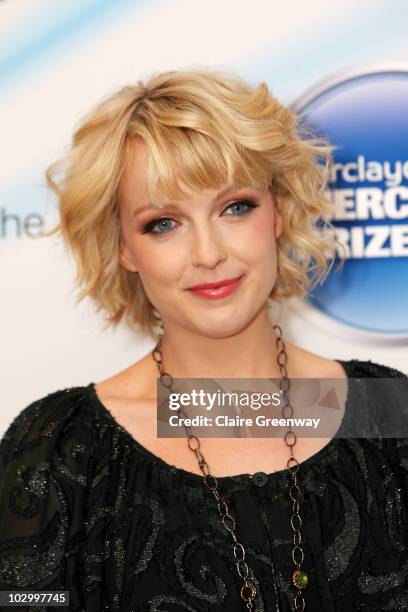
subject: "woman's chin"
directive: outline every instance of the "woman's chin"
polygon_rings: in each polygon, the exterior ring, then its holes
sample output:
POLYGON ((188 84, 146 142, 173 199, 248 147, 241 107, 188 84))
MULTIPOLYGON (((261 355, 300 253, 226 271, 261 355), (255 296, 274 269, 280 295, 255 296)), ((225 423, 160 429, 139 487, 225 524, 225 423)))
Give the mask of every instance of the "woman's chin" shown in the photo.
POLYGON ((246 324, 240 322, 237 317, 230 318, 224 322, 219 320, 211 320, 211 316, 207 322, 201 320, 193 323, 193 327, 198 335, 202 335, 210 338, 217 339, 226 338, 234 335, 240 332, 246 324))

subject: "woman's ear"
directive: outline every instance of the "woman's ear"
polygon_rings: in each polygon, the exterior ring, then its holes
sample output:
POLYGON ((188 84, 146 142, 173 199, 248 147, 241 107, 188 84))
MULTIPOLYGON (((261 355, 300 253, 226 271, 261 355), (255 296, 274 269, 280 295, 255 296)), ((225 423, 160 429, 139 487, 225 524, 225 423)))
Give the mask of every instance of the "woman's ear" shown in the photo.
POLYGON ((130 272, 137 272, 137 270, 132 262, 132 259, 128 249, 122 240, 120 244, 119 260, 120 264, 127 270, 130 272))
POLYGON ((282 216, 281 212, 282 202, 281 196, 274 194, 272 196, 274 204, 274 223, 275 239, 277 239, 281 236, 282 232, 282 216))

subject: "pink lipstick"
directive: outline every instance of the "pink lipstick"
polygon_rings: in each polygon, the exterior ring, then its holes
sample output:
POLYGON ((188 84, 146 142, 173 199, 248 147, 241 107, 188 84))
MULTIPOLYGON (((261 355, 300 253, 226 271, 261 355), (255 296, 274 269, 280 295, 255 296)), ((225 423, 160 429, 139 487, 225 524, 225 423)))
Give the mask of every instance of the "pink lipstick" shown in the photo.
POLYGON ((244 276, 245 275, 241 275, 240 277, 232 279, 228 279, 212 283, 201 284, 188 288, 188 290, 195 294, 199 295, 208 299, 216 299, 226 297, 234 292, 239 285, 244 276))

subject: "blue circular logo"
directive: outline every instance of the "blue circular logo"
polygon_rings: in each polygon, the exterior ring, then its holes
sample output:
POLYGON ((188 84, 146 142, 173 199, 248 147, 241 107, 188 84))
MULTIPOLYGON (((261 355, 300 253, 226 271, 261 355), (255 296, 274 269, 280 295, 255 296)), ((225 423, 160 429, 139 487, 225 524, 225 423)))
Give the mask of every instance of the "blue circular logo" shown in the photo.
POLYGON ((333 224, 336 228, 336 236, 346 249, 344 268, 336 270, 337 262, 323 284, 313 290, 307 300, 315 307, 338 321, 366 331, 389 334, 406 334, 408 330, 408 69, 368 70, 361 74, 354 74, 326 84, 309 94, 294 105, 295 110, 304 114, 304 122, 319 134, 328 138, 334 146, 334 163, 329 182, 329 193, 334 207, 333 224))

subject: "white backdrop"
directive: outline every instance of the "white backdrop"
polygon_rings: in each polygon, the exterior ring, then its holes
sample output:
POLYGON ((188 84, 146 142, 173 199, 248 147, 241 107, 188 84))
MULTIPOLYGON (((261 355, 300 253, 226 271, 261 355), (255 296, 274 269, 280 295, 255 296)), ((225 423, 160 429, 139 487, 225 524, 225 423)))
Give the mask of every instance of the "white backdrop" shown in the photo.
MULTIPOLYGON (((102 331, 102 319, 87 302, 76 306, 73 290, 73 265, 56 238, 33 240, 42 224, 48 227, 56 221, 56 204, 44 187, 43 173, 46 166, 63 152, 80 117, 99 99, 117 87, 157 71, 187 67, 209 66, 221 69, 232 69, 252 83, 266 80, 274 94, 284 103, 289 105, 316 82, 346 68, 373 61, 407 60, 408 44, 406 35, 407 5, 404 0, 340 0, 281 1, 261 0, 210 0, 202 1, 177 0, 145 1, 115 0, 34 0, 3 0, 0 4, 0 156, 0 188, 1 336, 2 410, 0 416, 0 436, 16 413, 33 400, 60 388, 96 382, 128 366, 152 348, 153 340, 137 336, 123 325, 116 331, 102 331)), ((307 349, 332 358, 361 358, 395 366, 408 373, 408 341, 383 341, 331 320, 297 300, 286 303, 279 315, 286 338, 307 349)))

